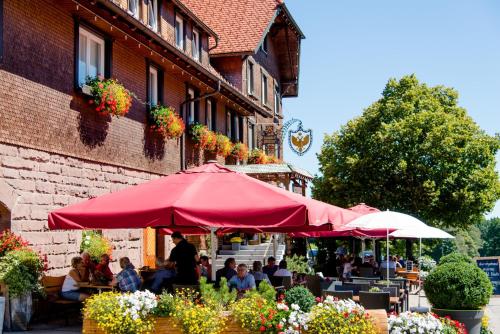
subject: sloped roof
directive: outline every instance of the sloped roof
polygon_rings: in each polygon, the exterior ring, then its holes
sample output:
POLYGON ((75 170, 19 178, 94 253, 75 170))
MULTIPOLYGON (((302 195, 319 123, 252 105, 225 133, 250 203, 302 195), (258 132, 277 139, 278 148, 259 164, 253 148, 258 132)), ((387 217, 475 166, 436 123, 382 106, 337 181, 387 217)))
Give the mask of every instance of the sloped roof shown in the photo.
POLYGON ((231 54, 252 53, 257 49, 270 26, 273 22, 278 12, 278 8, 283 2, 279 0, 181 0, 191 11, 217 33, 219 38, 217 47, 210 54, 231 54))

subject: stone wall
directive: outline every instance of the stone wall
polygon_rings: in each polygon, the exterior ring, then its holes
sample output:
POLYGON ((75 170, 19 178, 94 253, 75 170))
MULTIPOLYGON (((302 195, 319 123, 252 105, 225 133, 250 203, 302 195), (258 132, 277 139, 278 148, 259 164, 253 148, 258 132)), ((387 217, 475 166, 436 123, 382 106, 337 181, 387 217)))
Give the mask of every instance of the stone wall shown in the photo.
MULTIPOLYGON (((49 231, 47 225, 48 212, 52 210, 96 196, 148 181, 159 177, 158 175, 110 165, 100 164, 32 149, 8 145, 0 143, 0 184, 3 189, 2 193, 10 193, 13 198, 9 199, 0 199, 1 203, 10 202, 11 220, 11 229, 30 242, 35 249, 47 255, 49 264, 49 274, 65 274, 72 257, 78 254, 81 237, 81 231, 49 231), (6 188, 10 188, 11 192, 5 192, 6 188)), ((114 247, 113 257, 116 261, 121 256, 128 256, 136 266, 142 266, 142 230, 103 230, 103 234, 111 240, 114 247)), ((118 267, 114 261, 112 270, 117 273, 118 267)))

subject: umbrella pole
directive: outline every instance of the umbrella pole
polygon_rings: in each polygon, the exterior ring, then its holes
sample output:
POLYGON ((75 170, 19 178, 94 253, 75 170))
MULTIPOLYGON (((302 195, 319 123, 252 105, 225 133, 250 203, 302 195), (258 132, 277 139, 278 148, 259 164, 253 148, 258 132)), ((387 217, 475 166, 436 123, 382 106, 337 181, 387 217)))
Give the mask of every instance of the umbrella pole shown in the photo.
POLYGON ((419 265, 418 278, 419 282, 418 295, 418 306, 420 310, 421 304, 421 299, 420 301, 421 295, 421 276, 420 278, 421 263, 420 263, 422 255, 422 239, 420 236, 419 241, 419 265))
POLYGON ((389 230, 387 227, 386 232, 387 237, 386 242, 386 247, 387 253, 386 258, 387 276, 386 275, 387 286, 389 286, 389 251, 389 230))
POLYGON ((210 229, 211 243, 211 256, 212 262, 211 271, 211 275, 212 281, 214 281, 215 283, 216 277, 216 269, 217 271, 216 264, 216 251, 218 246, 218 242, 217 237, 215 232, 216 228, 212 228, 210 229))

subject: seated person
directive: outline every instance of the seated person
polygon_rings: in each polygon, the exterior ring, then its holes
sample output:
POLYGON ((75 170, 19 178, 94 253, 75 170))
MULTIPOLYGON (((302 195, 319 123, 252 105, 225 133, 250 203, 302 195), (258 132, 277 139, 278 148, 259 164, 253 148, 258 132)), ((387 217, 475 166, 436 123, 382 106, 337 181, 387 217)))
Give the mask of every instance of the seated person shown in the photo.
POLYGON ((82 278, 83 281, 86 282, 90 281, 90 276, 94 274, 95 269, 96 265, 95 264, 92 260, 90 254, 87 252, 82 252, 81 256, 83 263, 84 272, 82 278))
POLYGON ((352 257, 348 256, 344 261, 343 266, 343 274, 342 276, 343 280, 348 280, 351 278, 352 274, 352 268, 353 270, 352 263, 352 257))
POLYGON ((165 287, 170 283, 172 283, 175 276, 175 267, 173 262, 167 260, 160 265, 158 270, 154 274, 152 278, 152 282, 150 288, 150 290, 156 294, 160 294, 165 287))
POLYGON ((270 284, 272 284, 271 283, 267 274, 263 273, 262 268, 262 262, 260 261, 254 261, 253 264, 253 270, 251 271, 251 275, 253 276, 256 281, 263 281, 263 280, 270 284))
POLYGON ((109 267, 110 258, 108 254, 104 254, 102 255, 101 256, 101 260, 99 264, 95 267, 94 276, 96 280, 97 281, 102 283, 107 284, 112 281, 113 277, 113 273, 111 271, 109 267))
POLYGON ((398 258, 401 258, 398 256, 393 256, 392 261, 395 262, 396 268, 403 268, 403 266, 398 258))
POLYGON ((200 275, 207 278, 207 281, 211 281, 211 274, 212 270, 211 265, 209 262, 209 260, 208 256, 201 256, 200 259, 200 275))
POLYGON ((393 257, 389 256, 389 261, 382 261, 381 265, 380 266, 381 269, 387 269, 387 268, 391 269, 395 269, 396 268, 396 264, 394 260, 393 261, 393 257))
POLYGON ((141 280, 139 276, 135 270, 128 257, 124 257, 119 259, 120 266, 123 270, 112 280, 112 285, 117 285, 122 292, 135 292, 140 288, 141 284, 141 280))
POLYGON ((273 256, 269 257, 267 261, 268 263, 263 269, 263 273, 265 273, 268 277, 273 276, 275 272, 279 269, 277 265, 276 264, 276 260, 273 256))
MULTIPOLYGON (((279 264, 279 269, 274 273, 274 277, 288 277, 292 278, 292 274, 291 272, 287 270, 287 264, 286 260, 281 260, 279 264)), ((294 283, 292 282, 291 282, 292 284, 294 283)))
POLYGON ((238 273, 233 269, 236 268, 236 262, 234 258, 227 258, 224 263, 224 267, 216 271, 216 279, 215 286, 219 288, 220 281, 222 277, 224 277, 229 281, 232 277, 236 275, 238 273))
POLYGON ((65 278, 62 286, 61 293, 62 298, 69 300, 78 301, 82 301, 89 297, 89 295, 81 292, 79 288, 76 283, 83 282, 82 277, 85 271, 85 267, 83 263, 83 259, 80 257, 73 257, 71 261, 71 268, 68 274, 65 278))
POLYGON ((254 277, 248 273, 246 264, 239 264, 237 268, 237 275, 233 276, 228 282, 228 286, 231 288, 235 288, 240 293, 244 292, 251 289, 255 289, 256 286, 254 277))

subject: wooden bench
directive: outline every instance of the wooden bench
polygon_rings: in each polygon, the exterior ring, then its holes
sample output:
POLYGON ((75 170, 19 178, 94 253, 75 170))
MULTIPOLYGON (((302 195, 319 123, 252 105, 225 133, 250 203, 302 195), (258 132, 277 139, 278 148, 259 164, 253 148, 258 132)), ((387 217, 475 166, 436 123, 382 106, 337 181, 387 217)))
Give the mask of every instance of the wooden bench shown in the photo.
MULTIPOLYGON (((54 308, 62 308, 61 313, 64 314, 65 320, 66 325, 68 325, 68 311, 71 311, 72 307, 73 306, 79 310, 81 307, 81 302, 64 299, 60 296, 61 291, 65 276, 43 276, 41 281, 46 297, 46 301, 50 304, 54 305, 54 308)), ((52 312, 49 312, 49 319, 52 312)))

